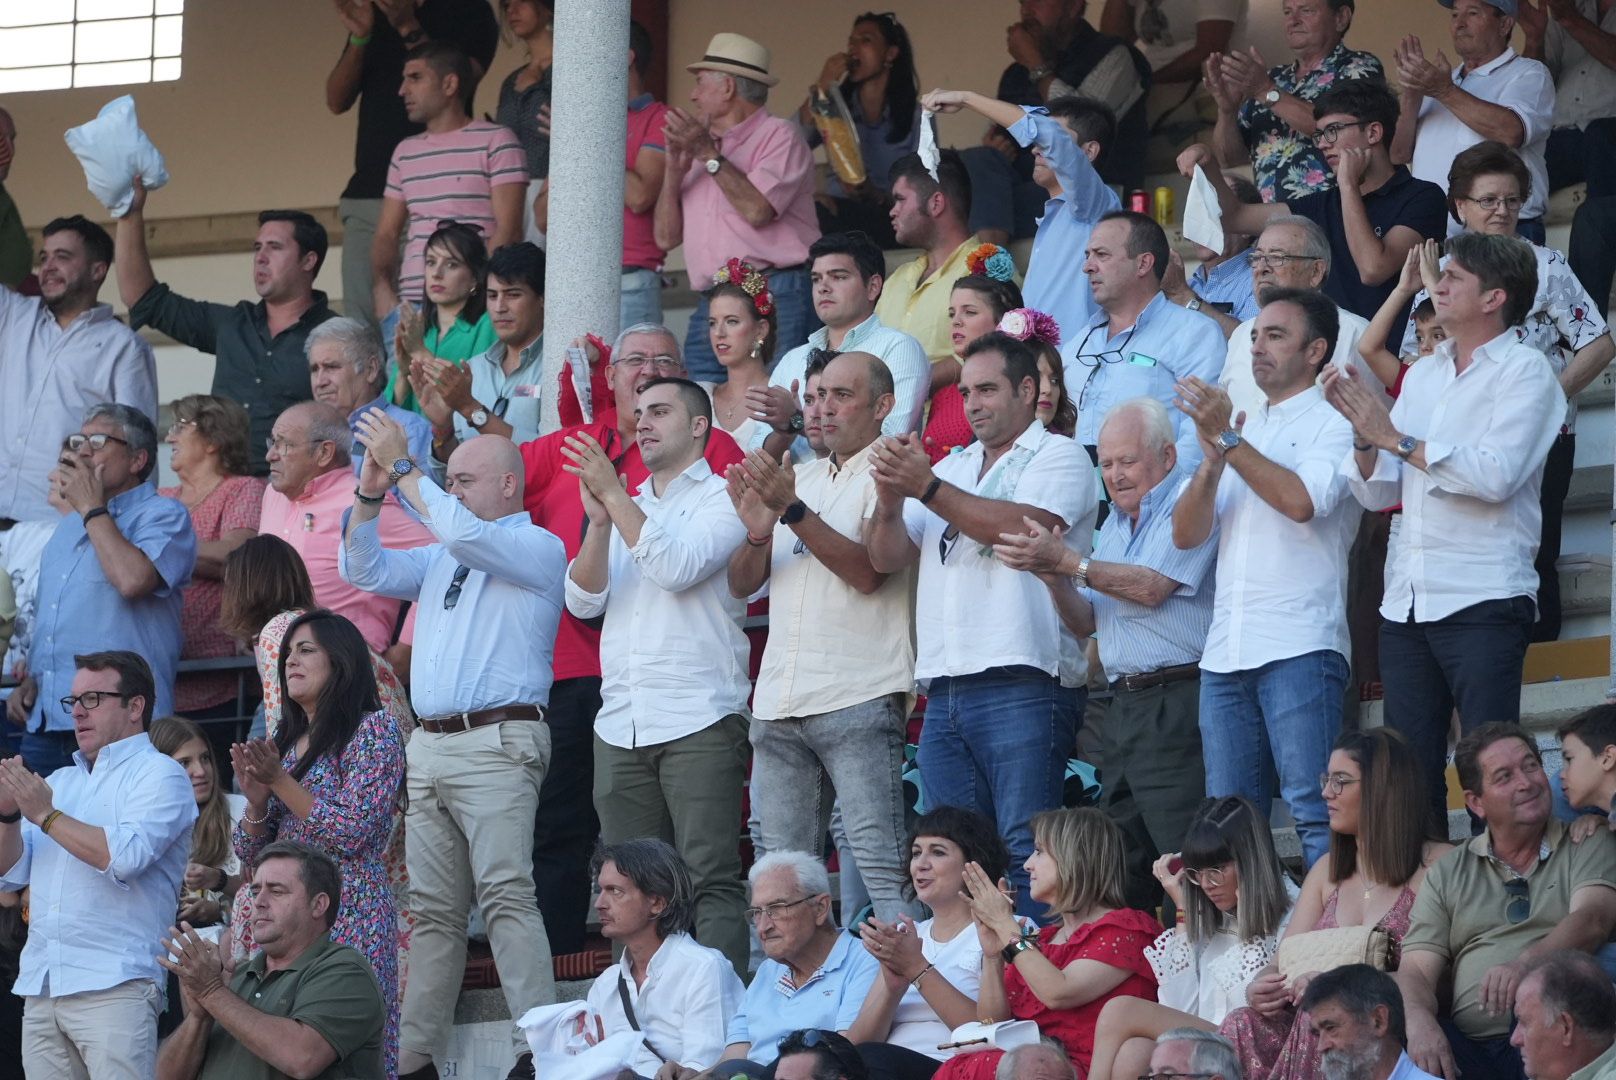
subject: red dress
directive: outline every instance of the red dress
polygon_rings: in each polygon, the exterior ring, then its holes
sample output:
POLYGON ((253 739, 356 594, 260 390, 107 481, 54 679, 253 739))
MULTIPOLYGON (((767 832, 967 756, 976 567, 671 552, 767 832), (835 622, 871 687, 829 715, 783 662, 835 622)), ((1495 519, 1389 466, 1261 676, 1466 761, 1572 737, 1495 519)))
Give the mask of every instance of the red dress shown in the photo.
MULTIPOLYGON (((1043 1035, 1060 1041, 1081 1076, 1087 1076, 1094 1047, 1096 1022, 1105 1004, 1114 997, 1132 997, 1156 1001, 1156 978, 1143 952, 1163 930, 1152 916, 1135 909, 1118 909, 1078 928, 1067 942, 1051 944, 1060 924, 1045 927, 1039 934, 1042 953, 1061 969, 1078 960, 1092 960, 1128 971, 1130 975, 1109 992, 1075 1009, 1052 1009, 1036 997, 1016 967, 1007 965, 1003 981, 1013 1019, 1035 1021, 1043 1035)), ((945 1061, 935 1075, 935 1080, 991 1080, 1003 1051, 991 1050, 957 1055, 945 1061)))
POLYGON ((975 441, 974 433, 967 419, 963 399, 957 384, 949 384, 937 390, 930 399, 928 419, 923 432, 923 445, 933 465, 948 455, 954 448, 966 446, 975 441))

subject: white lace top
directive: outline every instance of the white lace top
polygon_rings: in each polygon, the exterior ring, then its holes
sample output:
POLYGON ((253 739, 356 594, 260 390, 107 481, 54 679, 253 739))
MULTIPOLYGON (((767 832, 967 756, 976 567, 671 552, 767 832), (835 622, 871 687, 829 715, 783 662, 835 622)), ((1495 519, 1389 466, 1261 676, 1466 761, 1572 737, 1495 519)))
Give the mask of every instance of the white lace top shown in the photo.
POLYGON ((1144 952, 1158 980, 1158 1000, 1161 1004, 1194 1015, 1211 1024, 1220 1025, 1228 1012, 1246 1004, 1246 989, 1251 980, 1273 960, 1277 949, 1278 934, 1242 944, 1231 925, 1220 931, 1198 949, 1192 944, 1181 926, 1164 932, 1144 952))

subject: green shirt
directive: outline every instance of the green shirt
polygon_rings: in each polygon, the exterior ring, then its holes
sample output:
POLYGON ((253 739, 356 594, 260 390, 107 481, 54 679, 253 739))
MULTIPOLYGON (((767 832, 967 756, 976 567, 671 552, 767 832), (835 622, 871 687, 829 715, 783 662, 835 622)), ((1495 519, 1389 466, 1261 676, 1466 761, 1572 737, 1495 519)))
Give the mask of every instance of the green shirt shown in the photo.
MULTIPOLYGON (((261 953, 239 968, 231 983, 231 991, 258 1010, 272 1016, 294 1019, 316 1030, 337 1053, 337 1060, 315 1080, 380 1080, 384 1075, 382 1042, 387 1008, 368 962, 356 950, 321 937, 284 969, 266 974, 266 957, 261 953)), ((209 1035, 204 1063, 197 1080, 284 1080, 285 1075, 252 1054, 217 1022, 209 1035)))
MULTIPOLYGON (((485 311, 474 324, 458 317, 440 340, 438 326, 435 320, 426 328, 423 338, 426 349, 436 357, 463 365, 469 357, 481 355, 494 345, 496 338, 489 316, 485 311)), ((406 387, 403 399, 394 399, 394 392, 398 375, 396 357, 384 393, 385 398, 417 413, 423 412, 411 388, 406 387)))
POLYGON ((1566 1080, 1612 1080, 1616 1075, 1616 1044, 1614 1044, 1589 1064, 1571 1074, 1566 1080))
POLYGON ((16 205, 4 186, 0 183, 0 284, 14 289, 31 273, 34 263, 34 251, 16 205))
POLYGON ((1512 898, 1505 886, 1521 876, 1493 855, 1488 832, 1443 856, 1431 867, 1413 905, 1410 927, 1402 943, 1402 952, 1430 951, 1444 958, 1452 985, 1452 1021, 1466 1035, 1477 1040, 1508 1036, 1513 1021, 1509 1014, 1492 1014, 1483 1010, 1480 989, 1487 970, 1518 957, 1522 951, 1538 943, 1567 917, 1574 892, 1586 886, 1616 887, 1616 837, 1603 828, 1579 844, 1571 843, 1559 821, 1549 821, 1537 863, 1527 876, 1529 908, 1522 921, 1511 923, 1508 916, 1512 898))

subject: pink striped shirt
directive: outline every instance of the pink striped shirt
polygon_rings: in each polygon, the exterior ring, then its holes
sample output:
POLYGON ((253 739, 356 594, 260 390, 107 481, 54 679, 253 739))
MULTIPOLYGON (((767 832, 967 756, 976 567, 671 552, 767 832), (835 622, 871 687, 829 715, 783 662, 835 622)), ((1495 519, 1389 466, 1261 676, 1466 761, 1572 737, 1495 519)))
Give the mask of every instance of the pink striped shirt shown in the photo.
POLYGON ((712 284, 712 274, 731 257, 742 257, 761 270, 798 266, 806 261, 809 246, 821 236, 813 196, 815 180, 812 153, 797 127, 760 109, 716 139, 722 155, 751 182, 775 210, 777 217, 761 228, 752 228, 731 204, 702 161, 693 161, 681 184, 685 260, 692 287, 703 290, 712 284))
POLYGON ((400 298, 419 301, 423 293, 425 245, 442 220, 453 220, 476 226, 487 240, 495 227, 491 196, 494 186, 528 183, 524 152, 514 133, 503 126, 476 120, 453 132, 423 133, 402 140, 394 151, 387 174, 385 197, 405 201, 408 217, 407 239, 398 285, 400 298))

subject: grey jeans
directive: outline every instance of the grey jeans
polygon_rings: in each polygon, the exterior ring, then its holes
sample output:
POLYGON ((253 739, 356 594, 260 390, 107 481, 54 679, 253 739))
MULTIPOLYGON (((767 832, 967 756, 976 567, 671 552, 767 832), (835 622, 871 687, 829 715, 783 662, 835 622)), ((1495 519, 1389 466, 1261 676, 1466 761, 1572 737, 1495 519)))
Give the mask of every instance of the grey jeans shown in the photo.
POLYGON ((906 831, 901 782, 906 721, 905 695, 893 694, 824 714, 775 720, 753 720, 749 731, 753 750, 752 799, 759 817, 763 851, 797 850, 823 854, 828 818, 837 793, 842 792, 841 813, 848 840, 878 918, 888 922, 901 913, 914 913, 919 909, 904 897, 907 858, 901 847, 906 831))
MULTIPOLYGON (((371 251, 383 200, 343 198, 339 201, 338 210, 344 231, 341 266, 343 313, 348 317, 362 321, 375 328, 377 324, 374 309, 371 251)), ((391 341, 386 345, 391 352, 391 341)))

